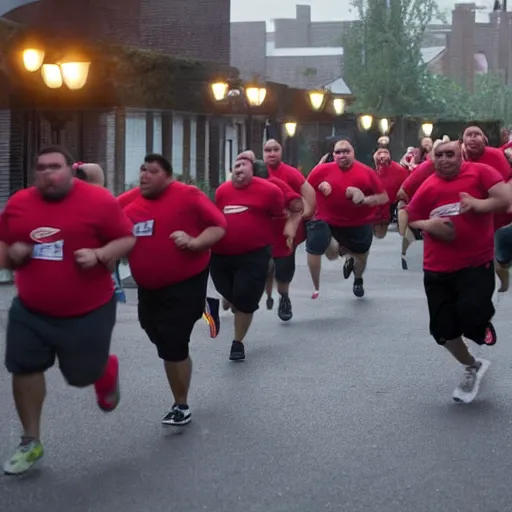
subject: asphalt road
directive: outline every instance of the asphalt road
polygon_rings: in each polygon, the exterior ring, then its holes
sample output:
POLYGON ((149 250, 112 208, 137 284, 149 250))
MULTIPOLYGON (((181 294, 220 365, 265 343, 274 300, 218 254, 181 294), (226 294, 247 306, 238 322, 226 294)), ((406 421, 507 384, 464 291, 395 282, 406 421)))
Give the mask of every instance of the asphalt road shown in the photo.
MULTIPOLYGON (((230 314, 224 314, 220 338, 210 341, 205 323, 198 323, 193 336, 194 377, 190 403, 193 410, 193 423, 181 433, 161 428, 160 419, 172 403, 159 359, 137 324, 134 290, 130 290, 131 303, 121 307, 113 345, 122 362, 122 402, 116 412, 107 415, 97 410, 91 390, 70 390, 56 370, 48 373, 48 394, 44 417, 45 459, 32 474, 20 478, 0 476, 0 512, 202 512, 318 512, 322 511, 371 512, 509 512, 512 502, 510 433, 512 414, 511 346, 508 339, 511 296, 500 300, 495 323, 500 337, 497 346, 487 349, 493 362, 476 402, 468 406, 455 404, 450 397, 461 372, 453 360, 429 338, 421 272, 421 243, 411 249, 411 271, 400 270, 398 236, 393 233, 374 244, 365 281, 366 297, 360 301, 352 295, 350 284, 341 279, 340 264, 325 261, 321 296, 316 302, 309 299, 312 290, 302 250, 293 291, 294 319, 284 326, 272 311, 260 310, 248 338, 246 363, 229 363, 228 356, 232 333, 230 314)), ((6 459, 18 441, 19 427, 12 404, 8 374, 0 368, 0 456, 6 459)), ((8 306, 10 288, 1 288, 1 305, 8 306)))

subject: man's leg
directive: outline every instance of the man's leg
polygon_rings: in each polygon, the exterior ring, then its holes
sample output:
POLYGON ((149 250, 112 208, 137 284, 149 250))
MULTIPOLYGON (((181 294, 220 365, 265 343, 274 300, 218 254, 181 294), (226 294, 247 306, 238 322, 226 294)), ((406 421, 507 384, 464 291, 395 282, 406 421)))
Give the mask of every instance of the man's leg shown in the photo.
POLYGON ((272 295, 274 284, 274 280, 275 268, 274 259, 272 258, 269 263, 269 268, 266 282, 265 291, 267 296, 266 303, 267 310, 272 310, 274 305, 274 298, 273 300, 272 295))
POLYGON ((59 365, 62 375, 69 385, 74 387, 83 388, 94 385, 98 407, 105 412, 112 412, 120 402, 119 363, 117 356, 109 354, 113 330, 116 322, 117 299, 114 295, 108 303, 86 315, 75 318, 63 319, 59 320, 60 327, 58 336, 54 338, 59 365))
POLYGON ((512 226, 506 226, 497 230, 495 234, 495 254, 496 260, 495 271, 500 281, 500 285, 498 292, 503 293, 508 291, 510 283, 509 271, 510 263, 512 260, 512 226))
POLYGON ((252 322, 254 312, 259 308, 259 303, 264 292, 270 257, 270 248, 265 248, 250 254, 244 255, 240 261, 240 265, 235 275, 233 290, 233 305, 235 310, 234 317, 234 337, 231 348, 230 356, 230 360, 235 361, 241 361, 245 360, 245 353, 244 340, 252 322))
POLYGON ((458 402, 470 403, 477 395, 481 379, 489 366, 489 362, 484 360, 478 360, 470 353, 466 344, 462 338, 463 330, 460 324, 457 309, 458 288, 459 280, 457 273, 446 274, 424 271, 424 284, 429 309, 431 334, 438 344, 445 347, 456 360, 465 367, 461 381, 453 393, 453 399, 458 402))
POLYGON ((306 225, 307 238, 306 243, 307 261, 312 281, 314 286, 314 290, 312 295, 312 299, 318 299, 320 284, 321 260, 322 256, 329 248, 332 238, 328 224, 322 221, 314 220, 310 220, 306 225))
POLYGON ((375 224, 373 227, 373 232, 374 236, 378 239, 384 239, 386 235, 388 230, 389 224, 387 223, 382 223, 380 224, 375 224))
POLYGON ((295 272, 296 267, 295 260, 295 249, 291 254, 285 257, 275 259, 275 276, 277 283, 277 288, 280 295, 278 313, 279 318, 283 321, 289 321, 293 316, 292 306, 289 294, 290 283, 292 282, 295 272))
POLYGON ((51 324, 46 323, 43 316, 34 314, 25 309, 17 297, 10 306, 6 336, 5 366, 12 375, 12 390, 16 408, 23 430, 20 444, 12 456, 4 463, 4 473, 12 475, 16 475, 24 473, 43 457, 44 452, 40 439, 41 435, 40 428, 42 409, 46 391, 44 372, 55 363, 55 351, 45 341, 52 332, 51 324))

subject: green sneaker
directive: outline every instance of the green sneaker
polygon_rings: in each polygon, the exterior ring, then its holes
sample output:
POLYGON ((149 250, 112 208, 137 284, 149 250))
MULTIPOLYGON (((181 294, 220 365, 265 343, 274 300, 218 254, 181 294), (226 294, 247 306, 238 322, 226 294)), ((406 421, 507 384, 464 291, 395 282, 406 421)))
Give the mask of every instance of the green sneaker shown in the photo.
POLYGON ((12 456, 4 465, 4 473, 8 475, 21 475, 27 471, 38 461, 44 456, 44 450, 42 445, 38 440, 34 440, 29 443, 24 445, 20 444, 12 456))

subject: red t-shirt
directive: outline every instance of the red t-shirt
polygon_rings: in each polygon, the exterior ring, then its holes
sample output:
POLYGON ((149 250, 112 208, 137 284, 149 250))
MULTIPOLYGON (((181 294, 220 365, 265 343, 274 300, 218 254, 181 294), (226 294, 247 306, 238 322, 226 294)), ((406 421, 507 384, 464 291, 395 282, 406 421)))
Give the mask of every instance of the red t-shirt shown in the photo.
POLYGON ((409 200, 410 201, 416 192, 423 183, 434 171, 434 165, 430 158, 429 158, 415 168, 408 176, 402 184, 401 187, 407 195, 409 200))
POLYGON ((389 222, 391 214, 391 204, 396 202, 396 197, 400 188, 409 175, 408 171, 397 163, 393 161, 386 165, 382 165, 377 168, 376 172, 382 182, 390 200, 386 205, 376 207, 375 219, 374 223, 385 222, 389 222))
POLYGON ((275 168, 267 166, 270 176, 277 178, 281 180, 290 186, 296 193, 301 194, 301 186, 305 183, 306 179, 299 170, 282 162, 275 168))
POLYGON ((346 191, 348 187, 355 187, 361 190, 365 196, 384 193, 384 185, 374 170, 355 160, 353 164, 348 170, 341 170, 335 162, 326 163, 319 165, 312 170, 308 177, 308 181, 316 191, 317 203, 317 211, 314 217, 336 227, 356 227, 371 224, 375 215, 376 207, 355 205, 352 200, 346 198, 346 191), (324 181, 328 182, 332 190, 329 197, 318 191, 318 186, 324 181))
POLYGON ((238 255, 252 252, 267 246, 273 246, 275 239, 275 217, 282 217, 285 206, 284 194, 278 186, 262 178, 254 177, 246 188, 239 189, 235 188, 230 180, 222 184, 216 189, 215 202, 218 208, 225 214, 227 222, 227 235, 212 248, 212 252, 225 255, 238 255))
POLYGON ((117 199, 118 203, 123 209, 134 200, 139 197, 141 196, 140 189, 139 187, 135 187, 117 196, 117 199))
POLYGON ((281 216, 274 219, 274 228, 275 238, 272 251, 272 256, 278 258, 288 256, 291 252, 286 243, 286 239, 283 234, 284 228, 287 221, 286 209, 289 208, 290 203, 298 199, 301 200, 301 195, 293 190, 291 186, 286 183, 282 180, 272 176, 268 177, 269 182, 274 184, 280 188, 284 196, 285 210, 281 216))
POLYGON ((138 285, 147 289, 159 289, 193 277, 206 269, 210 260, 210 251, 192 251, 178 248, 170 235, 176 231, 183 231, 193 237, 200 235, 206 228, 214 226, 226 228, 226 220, 206 195, 195 187, 176 181, 169 184, 165 191, 155 199, 146 199, 141 195, 125 207, 124 211, 134 224, 133 232, 137 239, 136 245, 129 256, 129 263, 133 278, 138 285))
POLYGON ((482 265, 493 260, 494 256, 494 241, 493 214, 478 214, 471 212, 449 216, 447 211, 456 209, 460 204, 460 193, 465 192, 478 199, 484 199, 488 197, 488 190, 502 180, 502 176, 494 169, 483 164, 464 162, 460 174, 452 180, 445 180, 435 174, 429 177, 418 190, 407 207, 410 222, 437 217, 448 217, 454 225, 456 236, 455 240, 451 242, 442 241, 424 232, 424 269, 436 272, 452 272, 466 268, 482 265))
POLYGON ((86 314, 106 304, 112 297, 114 291, 111 273, 104 265, 99 264, 90 269, 82 269, 75 261, 74 251, 85 248, 94 249, 99 248, 114 240, 132 235, 132 225, 108 190, 76 179, 70 192, 62 201, 46 201, 34 186, 20 191, 10 198, 0 219, 0 239, 9 245, 18 242, 34 244, 33 258, 26 265, 16 270, 15 279, 21 301, 31 310, 54 317, 72 317, 86 314))
MULTIPOLYGON (((268 167, 270 176, 276 177, 288 184, 294 191, 302 196, 301 188, 306 181, 306 179, 302 173, 296 168, 281 162, 276 168, 268 167)), ((306 240, 306 231, 305 222, 300 222, 293 245, 297 246, 306 240)))
MULTIPOLYGON (((474 161, 479 163, 487 165, 497 170, 507 184, 512 177, 512 170, 502 150, 494 147, 485 147, 483 154, 476 158, 474 161)), ((496 213, 494 216, 494 226, 496 231, 499 228, 509 224, 512 220, 511 215, 506 213, 496 213)))

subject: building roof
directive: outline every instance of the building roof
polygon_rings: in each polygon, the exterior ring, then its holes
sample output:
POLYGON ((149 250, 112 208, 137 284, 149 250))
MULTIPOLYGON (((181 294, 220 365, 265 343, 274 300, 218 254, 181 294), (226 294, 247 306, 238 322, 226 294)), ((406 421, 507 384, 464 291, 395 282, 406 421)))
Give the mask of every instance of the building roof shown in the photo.
POLYGON ((266 57, 298 57, 321 56, 343 56, 343 47, 308 47, 276 48, 274 41, 267 41, 266 46, 266 57))
POLYGON ((437 57, 445 50, 445 46, 437 46, 435 47, 431 47, 421 48, 421 55, 424 63, 427 64, 437 57))
POLYGON ((339 78, 328 84, 324 85, 324 88, 330 90, 333 94, 338 95, 352 95, 351 91, 345 82, 340 76, 339 78))

